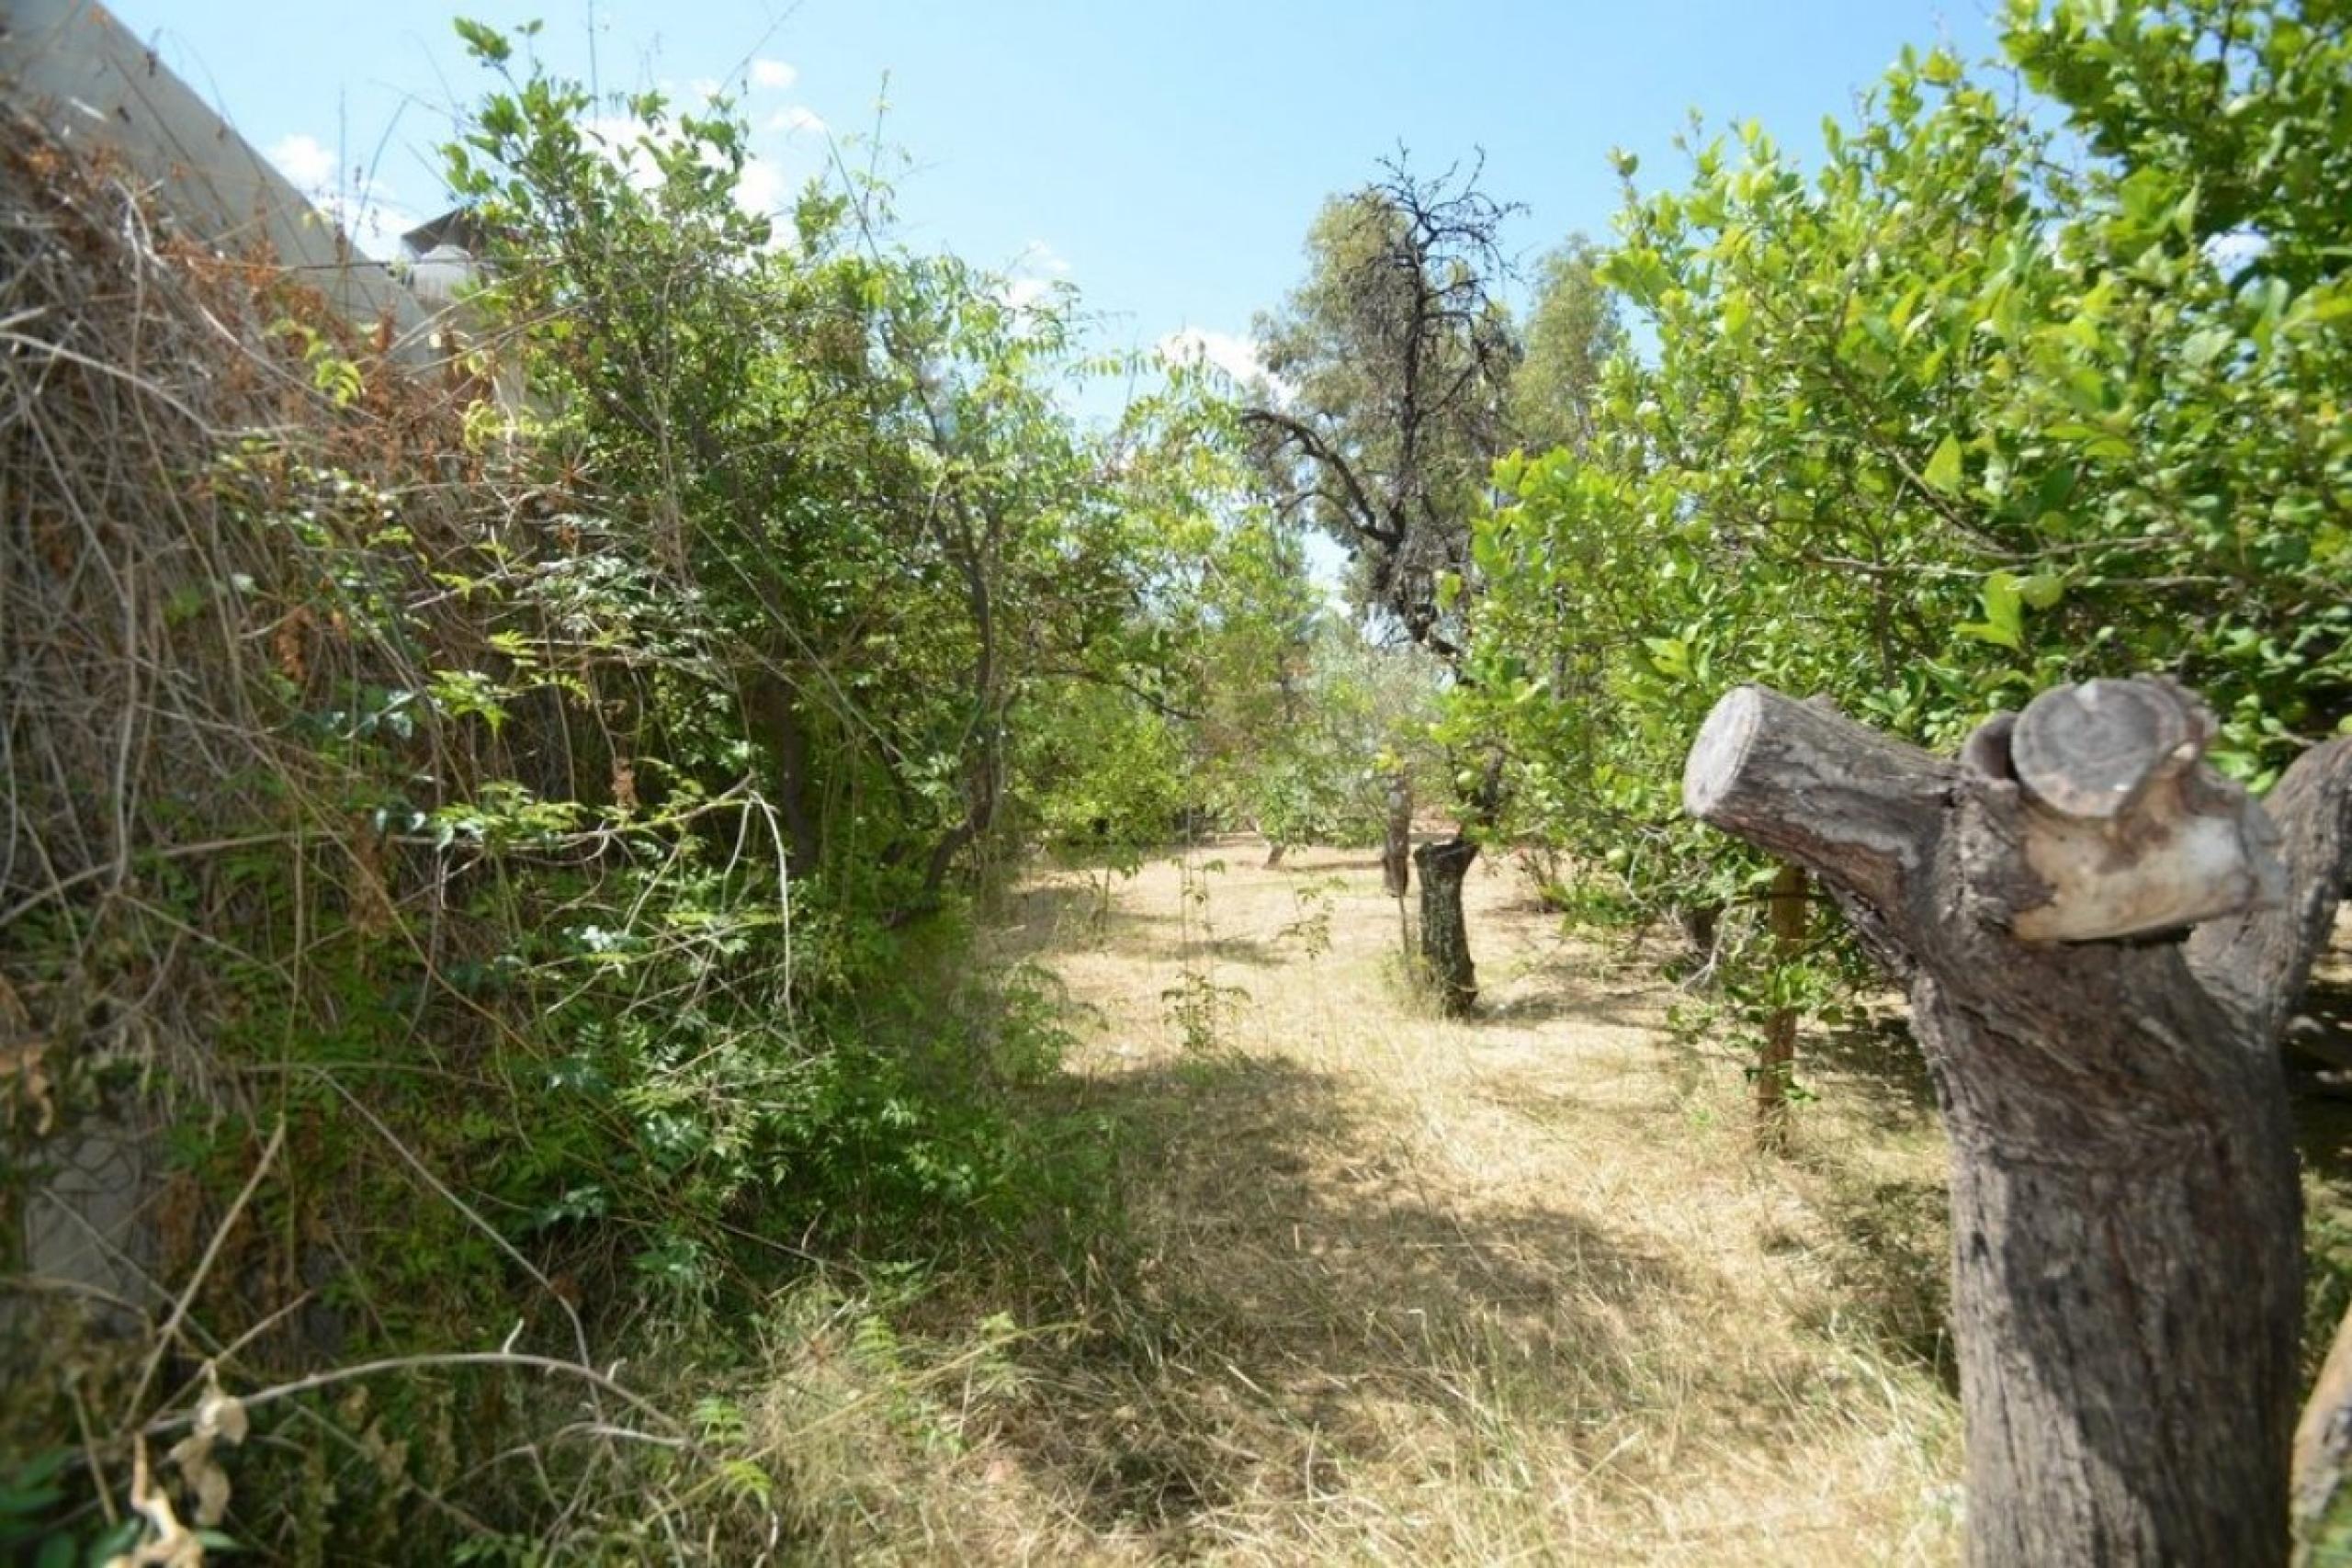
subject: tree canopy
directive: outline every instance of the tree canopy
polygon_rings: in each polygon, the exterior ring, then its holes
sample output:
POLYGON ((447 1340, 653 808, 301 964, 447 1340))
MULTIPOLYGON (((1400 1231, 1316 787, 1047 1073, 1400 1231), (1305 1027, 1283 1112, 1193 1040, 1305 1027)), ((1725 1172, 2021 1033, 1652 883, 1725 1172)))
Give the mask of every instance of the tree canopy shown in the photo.
POLYGON ((1306 279, 1257 329, 1272 398, 1242 412, 1278 517, 1314 525, 1341 545, 1352 563, 1349 589, 1358 604, 1392 617, 1412 640, 1456 660, 1467 644, 1459 612, 1471 518, 1481 505, 1490 464, 1509 448, 1508 392, 1520 355, 1519 337, 1499 295, 1504 262, 1499 231, 1509 210, 1478 187, 1476 168, 1421 177, 1399 159, 1376 181, 1327 201, 1308 231, 1306 279))
POLYGON ((1937 747, 2053 682, 2101 671, 2167 671, 2208 694, 2222 718, 2218 763, 2261 788, 2287 759, 2352 715, 2346 509, 2352 442, 2337 403, 2347 373, 2343 214, 2336 156, 2306 150, 2343 111, 2341 49, 2282 6, 2068 5, 2012 9, 2007 47, 2028 81, 2057 95, 2046 108, 1936 52, 1906 57, 1849 121, 1825 124, 1823 159, 1810 174, 1759 125, 1691 143, 1689 185, 1629 195, 1602 276, 1655 333, 1655 355, 1621 355, 1608 373, 1597 440, 1504 466, 1506 502, 1480 523, 1476 551, 1490 587, 1469 726, 1493 725, 1524 762, 1531 811, 1645 889, 1686 887, 1710 854, 1675 819, 1672 760, 1716 691, 1743 679, 1828 694, 1858 715, 1937 747))

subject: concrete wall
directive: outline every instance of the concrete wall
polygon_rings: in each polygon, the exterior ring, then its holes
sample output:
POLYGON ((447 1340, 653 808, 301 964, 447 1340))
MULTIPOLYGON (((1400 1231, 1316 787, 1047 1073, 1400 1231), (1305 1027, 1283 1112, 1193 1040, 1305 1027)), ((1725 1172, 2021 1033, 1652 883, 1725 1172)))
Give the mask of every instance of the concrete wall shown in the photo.
MULTIPOLYGON (((29 118, 67 147, 107 152, 153 187, 154 207, 184 232, 230 254, 265 251, 321 291, 363 331, 391 321, 395 358, 428 371, 463 342, 464 306, 450 301, 451 280, 467 275, 463 253, 438 258, 436 297, 429 304, 351 244, 344 233, 101 6, 91 0, 0 0, 0 136, 29 118)), ((166 1282, 159 1280, 155 1204, 160 1180, 141 1106, 127 1100, 86 1114, 40 1148, 46 1179, 25 1205, 21 1237, 26 1273, 92 1300, 152 1311, 169 1300, 166 1282)), ((313 1312, 303 1321, 315 1344, 333 1343, 333 1322, 313 1312)), ((500 396, 513 409, 521 395, 511 369, 500 377, 500 396)), ((131 1316, 100 1309, 97 1321, 129 1327, 131 1316)), ((0 1297, 0 1325, 17 1304, 0 1297)))
POLYGON ((96 0, 0 0, 0 104, 38 121, 65 144, 108 149, 154 186, 158 204, 191 232, 232 254, 262 242, 279 261, 324 292, 350 320, 370 330, 388 315, 393 322, 395 356, 413 365, 431 365, 444 356, 434 344, 437 318, 380 264, 367 257, 260 154, 96 0))

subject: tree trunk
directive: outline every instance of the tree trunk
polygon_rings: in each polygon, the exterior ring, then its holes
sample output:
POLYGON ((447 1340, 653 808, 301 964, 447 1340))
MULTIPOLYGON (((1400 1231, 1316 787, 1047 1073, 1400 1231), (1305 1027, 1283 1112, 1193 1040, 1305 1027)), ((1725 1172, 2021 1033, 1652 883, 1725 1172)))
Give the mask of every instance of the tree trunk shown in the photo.
POLYGON ((796 694, 783 677, 762 671, 746 684, 747 716, 754 737, 766 742, 777 765, 773 793, 788 837, 788 863, 796 877, 815 874, 821 847, 818 826, 808 806, 813 782, 808 764, 807 741, 796 694))
POLYGON ((1279 867, 1284 854, 1286 846, 1279 840, 1270 840, 1268 852, 1263 863, 1263 869, 1272 870, 1279 867))
MULTIPOLYGON (((2244 920, 2202 927, 2192 941, 2192 957, 2210 989, 2225 996, 2243 987, 2238 1006, 2259 1010, 2267 1026, 2284 1034, 2295 1019, 2312 963, 2326 944, 2352 852, 2352 812, 2344 807, 2345 774, 2352 773, 2352 760, 2329 768, 2324 749, 2297 761, 2264 802, 2281 833, 2290 894, 2282 917, 2267 922, 2244 920)), ((2292 1466, 2297 1537, 2317 1562, 2338 1560, 2326 1551, 2352 1534, 2352 1312, 2346 1312, 2296 1429, 2292 1466)))
POLYGON ((1675 910, 1675 918, 1692 953, 1702 964, 1711 966, 1714 960, 1722 907, 1714 902, 1682 906, 1675 910))
POLYGON ((2273 1055, 2251 1050, 2193 992, 2175 953, 2154 952, 2137 981, 2064 964, 2016 981, 2003 1026, 1993 1027, 1925 976, 1913 986, 1923 1045, 1935 1067, 1951 1145, 1952 1295, 1969 1459, 1970 1559, 1977 1563, 2142 1562, 2262 1564, 2285 1561, 2287 1437, 2293 1416, 2301 1278, 2300 1202, 2283 1088, 2273 1055), (2063 1001, 2044 987, 2070 977, 2083 984, 2063 1001))
POLYGON ((1412 805, 1409 782, 1401 773, 1391 779, 1386 791, 1385 831, 1382 861, 1385 888, 1389 897, 1402 899, 1408 892, 1411 849, 1411 825, 1412 805))
POLYGON ((1419 957, 1425 979, 1442 1014, 1450 1018, 1467 1017, 1475 1008, 1477 993, 1464 908, 1464 889, 1466 874, 1479 850, 1476 842, 1458 834, 1450 840, 1420 845, 1412 854, 1421 874, 1419 957))
POLYGON ((1720 702, 1694 745, 1684 780, 1686 809, 1818 874, 1875 953, 1905 981, 1947 1125, 1952 1159, 1953 1314, 1967 1431, 1969 1560, 1977 1564, 2160 1562, 2263 1566, 2285 1562, 2301 1267, 2300 1202, 2276 1036, 2325 926, 2312 906, 2340 887, 2352 745, 2334 742, 2301 758, 2272 798, 2285 839, 2236 788, 2197 764, 2211 725, 2200 706, 2168 682, 2105 681, 2044 694, 2021 717, 1995 720, 1949 762, 1763 688, 1738 689, 1720 702))
MULTIPOLYGON (((1784 1005, 1769 1015, 1754 1078, 1758 1147, 1768 1153, 1785 1153, 1789 1140, 1788 1094, 1796 1052, 1797 1011, 1784 1005)), ((1769 923, 1773 943, 1773 963, 1779 966, 1793 962, 1802 948, 1807 923, 1807 875, 1799 866, 1784 863, 1777 873, 1770 890, 1769 923)))

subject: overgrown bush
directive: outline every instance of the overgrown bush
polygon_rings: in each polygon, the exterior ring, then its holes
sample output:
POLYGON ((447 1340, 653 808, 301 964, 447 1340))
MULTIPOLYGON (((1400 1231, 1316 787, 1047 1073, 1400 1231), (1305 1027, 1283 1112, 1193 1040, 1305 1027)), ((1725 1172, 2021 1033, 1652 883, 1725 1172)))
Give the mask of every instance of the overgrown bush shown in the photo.
MULTIPOLYGON (((1057 410, 1050 383, 1073 363, 1058 313, 1012 306, 990 276, 889 246, 879 189, 808 193, 788 242, 735 203, 741 127, 639 96, 628 146, 600 145, 584 93, 528 71, 490 96, 450 157, 492 260, 459 357, 424 372, 262 256, 219 255, 108 169, 68 159, 26 126, 6 152, 4 308, 26 340, 0 364, 17 411, 2 439, 9 812, 0 871, 0 1032, 6 1042, 10 1228, 49 1235, 94 1201, 77 1168, 119 1156, 98 1202, 137 1211, 80 1287, 111 1298, 95 1316, 10 1260, 0 1540, 77 1557, 202 1529, 294 1562, 629 1560, 789 1527, 788 1465, 672 1391, 752 1348, 729 1328, 813 1256, 920 1267, 1019 1234, 1029 1246, 1102 1221, 1098 1131, 1023 1107, 1064 1042, 1040 978, 974 966, 957 889, 995 851, 997 802, 1021 787, 1012 728, 1052 691, 1138 685, 1138 585, 1152 568, 1102 453, 1057 410)), ((478 54, 511 67, 513 41, 468 24, 478 54)))

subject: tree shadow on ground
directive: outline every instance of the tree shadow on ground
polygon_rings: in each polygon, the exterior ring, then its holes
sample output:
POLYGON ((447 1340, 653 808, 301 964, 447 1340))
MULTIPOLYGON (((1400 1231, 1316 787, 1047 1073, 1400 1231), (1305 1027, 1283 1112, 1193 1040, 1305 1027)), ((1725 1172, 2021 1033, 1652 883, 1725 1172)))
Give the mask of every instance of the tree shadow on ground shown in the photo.
POLYGON ((1180 924, 1176 916, 1136 912, 1116 903, 1117 884, 1113 884, 1113 902, 1106 903, 1099 884, 1062 881, 1025 887, 1005 895, 989 921, 989 946, 994 954, 1013 963, 1050 951, 1082 951, 1089 947, 1127 947, 1137 941, 1151 942, 1158 931, 1180 924))
POLYGON ((2335 1065, 2352 1062, 2352 980, 2333 975, 2312 978, 2289 1033, 2301 1043, 2289 1051, 2288 1058, 2299 1104, 2298 1127, 2305 1130, 2305 1159, 2322 1161, 2332 1179, 2352 1180, 2352 1068, 2335 1065))
POLYGON ((2352 969, 2340 924, 2335 952, 2323 955, 2290 1028, 2301 1043, 2287 1051, 2296 1140, 2304 1177, 2307 1273, 2302 1345, 2304 1375, 2314 1378, 2352 1299, 2352 1069, 2336 1064, 2352 1062, 2352 969))
MULTIPOLYGON (((1957 1396, 1958 1368, 1950 1319, 1950 1238, 1948 1183, 1940 1177, 1891 1176, 1867 1163, 1850 1163, 1835 1142, 1807 1139, 1801 1111, 1793 1158, 1805 1177, 1808 1200, 1828 1230, 1828 1244, 1819 1256, 1829 1275, 1833 1314, 1845 1325, 1860 1327, 1884 1353, 1919 1367, 1957 1396)), ((1940 1132, 1940 1113, 1928 1069, 1901 1003, 1889 999, 1869 1006, 1853 1023, 1806 1032, 1799 1041, 1797 1081, 1815 1097, 1861 1121, 1877 1139, 1940 1132)), ((1824 1320, 1815 1328, 1831 1335, 1838 1325, 1824 1320)))
POLYGON ((1482 1077, 1474 1091, 1476 1097, 1534 1127, 1555 1135, 1581 1118, 1611 1113, 1609 1105, 1595 1098, 1554 1088, 1536 1071, 1496 1072, 1482 1077))
MULTIPOLYGON (((1942 1179, 1894 1179, 1842 1164, 1832 1153, 1804 1147, 1800 1133, 1799 1162, 1813 1179, 1809 1197, 1832 1231, 1828 1259, 1841 1316, 1864 1325, 1880 1346, 1928 1369, 1956 1393, 1957 1373, 1950 1331, 1948 1190, 1942 1179)), ((2296 1143, 2307 1183, 2310 1265, 2305 1336, 2306 1373, 2313 1372, 2352 1294, 2352 1097, 2300 1071, 2290 1077, 2296 1143)), ((1903 1010, 1890 1006, 1859 1026, 1806 1036, 1800 1058, 1800 1074, 1820 1096, 1860 1111, 1882 1134, 1931 1128, 1939 1115, 1931 1079, 1903 1010)), ((2301 1010, 2352 1043, 2352 987, 2315 981, 2301 1010)))
POLYGON ((1482 1024, 1516 1027, 1561 1022, 1648 1030, 1658 1026, 1658 1011, 1654 990, 1628 989, 1621 991, 1585 988, 1575 985, 1564 989, 1556 985, 1529 996, 1483 994, 1477 1010, 1465 1021, 1474 1027, 1482 1024))
POLYGON ((1192 944, 1173 943, 1167 950, 1168 956, 1181 963, 1196 953, 1219 963, 1229 963, 1255 968, 1272 968, 1302 961, 1302 954, 1278 935, 1272 938, 1222 936, 1192 944))
POLYGON ((1132 960, 1179 966, 1228 964, 1257 969, 1272 969, 1305 961, 1304 951, 1280 934, 1270 937, 1227 935, 1157 940, 1142 942, 1130 940, 1121 943, 1122 955, 1132 960))
POLYGON ((1904 1009, 1891 1004, 1872 1008, 1859 1021, 1843 1027, 1810 1031, 1799 1043, 1798 1081, 1809 1081, 1818 1093, 1837 1095, 1845 1102, 1860 1109, 1880 1132, 1905 1134, 1936 1124, 1939 1115, 1933 1083, 1904 1009))
POLYGON ((1283 863, 1270 869, 1277 872, 1306 875, 1329 874, 1354 872, 1375 872, 1381 870, 1383 863, 1377 855, 1349 857, 1317 855, 1310 858, 1286 855, 1283 863))
POLYGON ((1362 1104, 1342 1081, 1289 1062, 1213 1054, 1072 1084, 1076 1106, 1117 1128, 1129 1223, 1122 1243, 1090 1247, 1078 1330, 1035 1340, 1026 1369, 1038 1396, 1001 1434, 1029 1463, 1067 1488, 1091 1526, 1182 1535, 1204 1514, 1241 1502, 1303 1496, 1330 1487, 1343 1461, 1375 1457, 1421 1411, 1434 1428, 1485 1415, 1498 1422, 1601 1419, 1634 1404, 1643 1328, 1687 1290, 1679 1270, 1590 1216, 1535 1204, 1467 1209, 1433 1202, 1410 1168, 1370 1135, 1362 1104))
MULTIPOLYGON (((2290 1052, 2290 1062, 2299 1148, 2306 1168, 2334 1185, 2352 1190, 2352 1074, 2340 1069, 2313 1071, 2311 1058, 2290 1052)), ((2329 1045, 2329 1055, 2352 1055, 2352 985, 2313 982, 2301 1010, 2321 1040, 2329 1045)))
POLYGON ((1062 881, 1023 888, 1004 896, 990 912, 988 935, 993 954, 1015 963, 1052 952, 1114 951, 1128 960, 1180 966, 1193 964, 1231 964, 1257 969, 1274 969, 1303 962, 1311 955, 1304 931, 1306 916, 1264 936, 1216 932, 1213 924, 1193 923, 1189 930, 1178 915, 1135 912, 1118 902, 1118 884, 1113 884, 1112 901, 1105 903, 1100 883, 1062 881))
POLYGON ((1831 1280, 1826 1300, 1835 1303, 1812 1327, 1834 1338, 1839 1324, 1860 1327, 1882 1351, 1928 1371, 1954 1397, 1959 1392, 1958 1367, 1950 1318, 1950 1235, 1948 1188, 1941 1179, 1886 1179, 1815 1156, 1807 1158, 1812 1205, 1829 1228, 1829 1246, 1819 1254, 1831 1280))
MULTIPOLYGON (((1848 1338, 1858 1331, 1883 1353, 1921 1369, 1956 1395, 1957 1368, 1949 1324, 1949 1191, 1943 1178, 1892 1174, 1866 1153, 1889 1139, 1939 1133, 1939 1114, 1931 1080, 1900 1006, 1873 1007, 1856 1023, 1835 1029, 1812 1028, 1801 1034, 1795 1069, 1801 1093, 1794 1111, 1789 1177, 1821 1225, 1818 1233, 1796 1229, 1766 1243, 1771 1250, 1803 1251, 1826 1279, 1809 1327, 1829 1339, 1848 1338), (1825 1134, 1824 1120, 1810 1100, 1860 1121, 1870 1134, 1859 1151, 1851 1139, 1825 1134)), ((1677 1094, 1717 1093, 1701 1081, 1741 1075, 1751 1058, 1725 1044, 1669 1032, 1658 1039, 1677 1094)))

